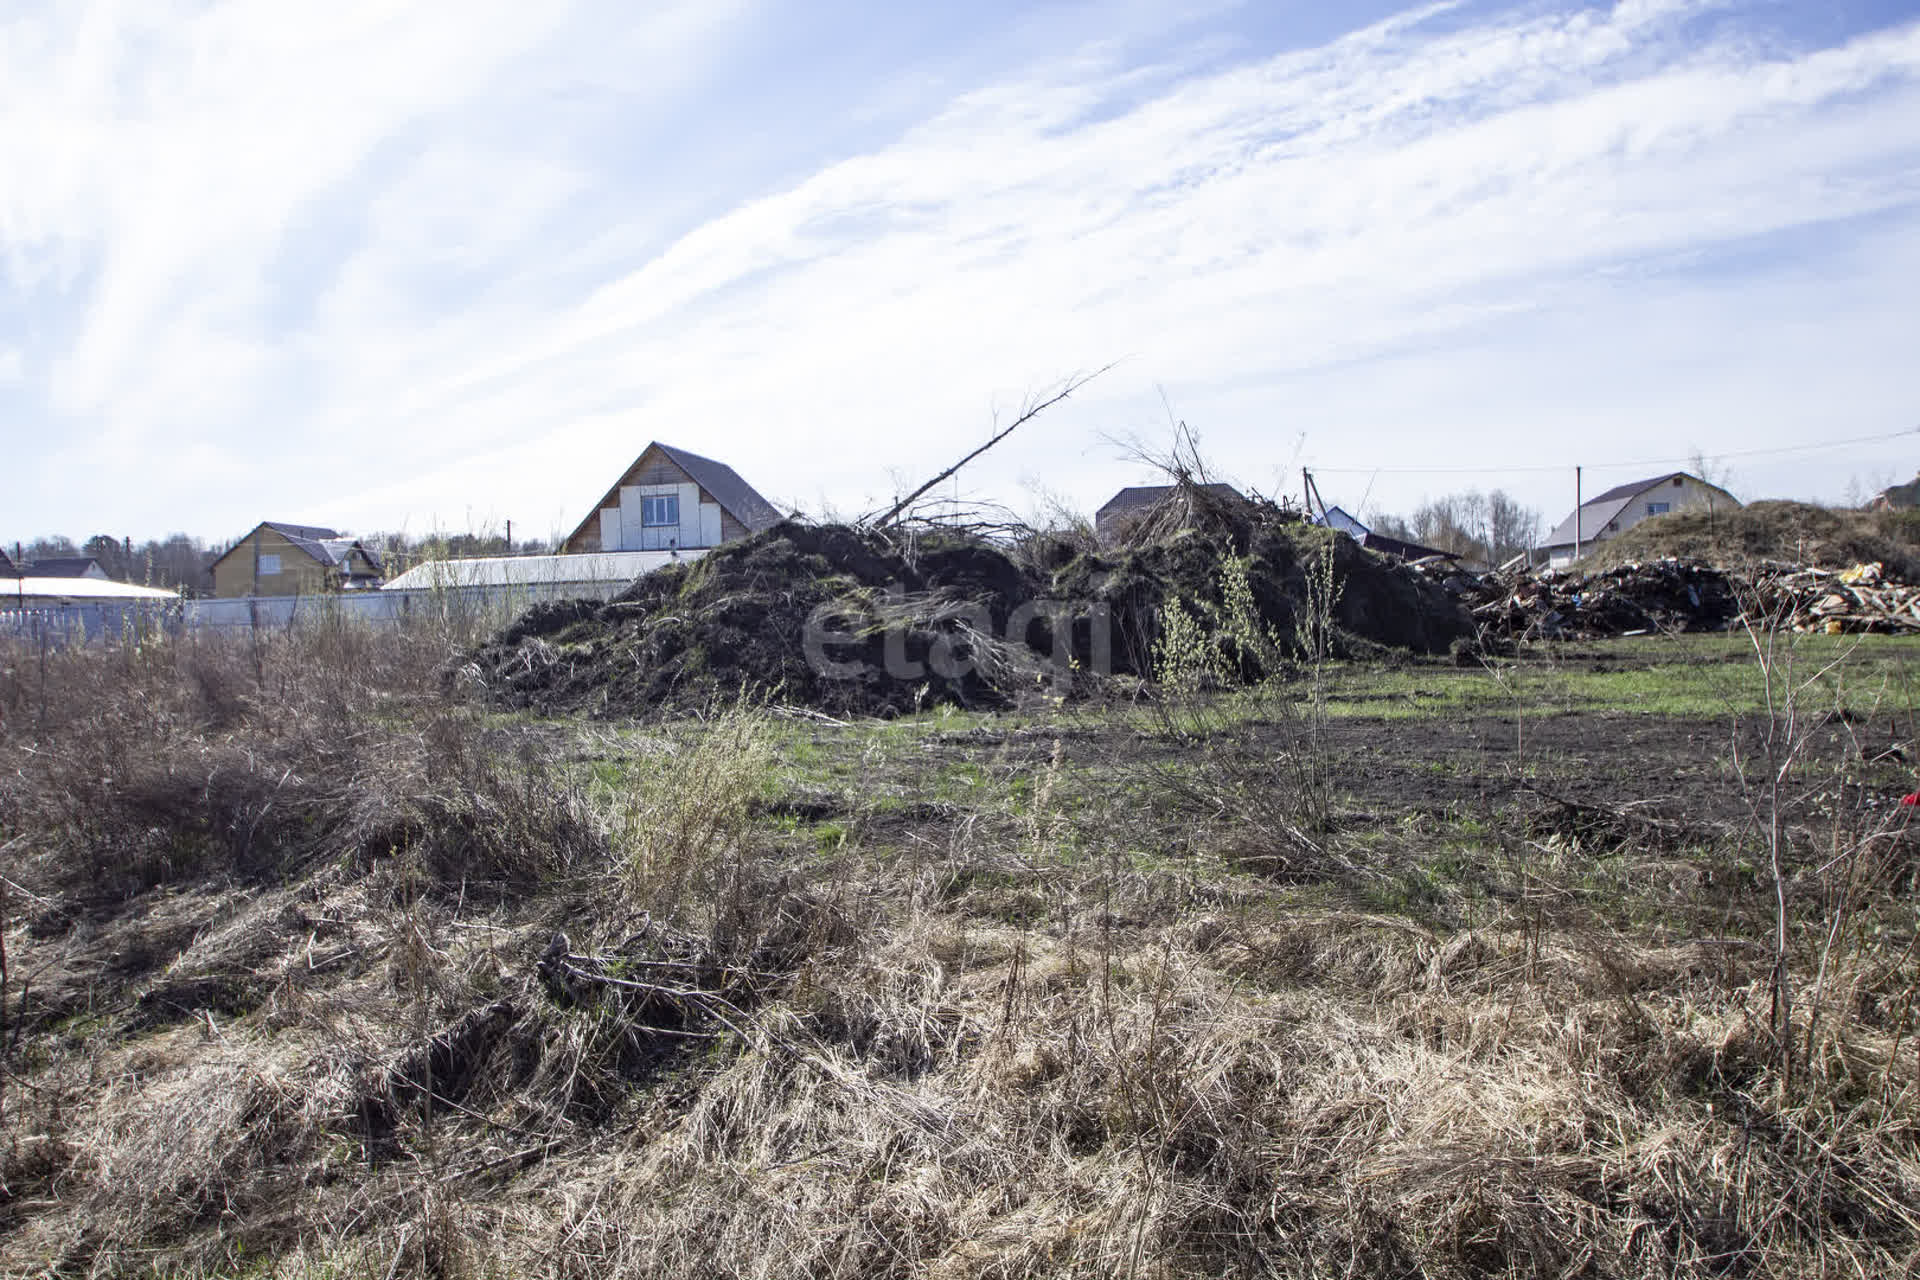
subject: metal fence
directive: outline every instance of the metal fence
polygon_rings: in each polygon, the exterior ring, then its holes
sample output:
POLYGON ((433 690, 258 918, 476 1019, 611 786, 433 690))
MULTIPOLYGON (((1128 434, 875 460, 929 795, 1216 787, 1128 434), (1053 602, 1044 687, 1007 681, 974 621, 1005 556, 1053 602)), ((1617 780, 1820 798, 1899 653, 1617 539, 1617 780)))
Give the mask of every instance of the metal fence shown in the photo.
POLYGON ((564 599, 608 599, 628 585, 623 582, 605 582, 388 590, 297 596, 96 603, 0 609, 0 637, 12 637, 39 646, 63 647, 74 644, 137 642, 186 630, 225 632, 292 631, 313 626, 342 624, 403 625, 411 623, 478 628, 503 625, 533 603, 564 599))
POLYGON ((176 634, 183 624, 181 601, 115 601, 98 603, 20 608, 0 608, 0 637, 11 637, 39 647, 63 647, 76 644, 117 642, 126 639, 141 640, 157 634, 176 634))

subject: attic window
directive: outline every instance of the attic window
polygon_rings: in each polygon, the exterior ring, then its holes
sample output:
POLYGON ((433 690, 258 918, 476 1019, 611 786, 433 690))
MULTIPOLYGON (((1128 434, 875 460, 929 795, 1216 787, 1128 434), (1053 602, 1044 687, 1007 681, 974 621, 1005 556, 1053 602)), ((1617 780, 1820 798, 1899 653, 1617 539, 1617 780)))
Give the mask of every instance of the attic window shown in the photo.
POLYGON ((642 524, 646 527, 673 527, 679 525, 678 494, 656 496, 647 496, 642 498, 642 524))
POLYGON ((279 554, 259 554, 257 572, 261 575, 269 576, 281 574, 281 558, 279 554))
POLYGON ((1672 480, 1672 485, 1675 487, 1680 487, 1683 483, 1683 478, 1679 476, 1675 476, 1672 480))

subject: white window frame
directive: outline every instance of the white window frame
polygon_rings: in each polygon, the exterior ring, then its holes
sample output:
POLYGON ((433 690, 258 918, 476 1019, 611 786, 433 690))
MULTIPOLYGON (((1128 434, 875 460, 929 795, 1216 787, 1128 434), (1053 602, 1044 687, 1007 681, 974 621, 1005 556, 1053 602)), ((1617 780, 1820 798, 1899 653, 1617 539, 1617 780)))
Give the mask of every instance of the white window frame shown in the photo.
POLYGON ((257 573, 261 576, 272 576, 279 575, 282 571, 282 556, 277 553, 261 553, 258 558, 258 564, 257 573))
POLYGON ((1646 513, 1649 517, 1669 513, 1671 509, 1671 503, 1665 502, 1647 502, 1646 507, 1646 513))
POLYGON ((642 525, 646 528, 677 528, 679 524, 679 495, 675 493, 643 495, 641 499, 642 525))

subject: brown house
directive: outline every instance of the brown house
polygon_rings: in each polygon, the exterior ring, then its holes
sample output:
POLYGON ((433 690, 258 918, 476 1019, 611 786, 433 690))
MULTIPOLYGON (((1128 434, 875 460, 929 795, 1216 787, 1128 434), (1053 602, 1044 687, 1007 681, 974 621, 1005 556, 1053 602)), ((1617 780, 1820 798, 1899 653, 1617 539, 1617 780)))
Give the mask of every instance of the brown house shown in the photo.
POLYGON ((564 554, 585 554, 617 551, 710 549, 769 527, 780 520, 781 514, 728 465, 656 441, 648 446, 560 547, 564 554))
POLYGON ((305 595, 379 587, 383 569, 378 554, 356 540, 343 537, 332 529, 263 521, 211 565, 215 596, 225 597, 305 595))

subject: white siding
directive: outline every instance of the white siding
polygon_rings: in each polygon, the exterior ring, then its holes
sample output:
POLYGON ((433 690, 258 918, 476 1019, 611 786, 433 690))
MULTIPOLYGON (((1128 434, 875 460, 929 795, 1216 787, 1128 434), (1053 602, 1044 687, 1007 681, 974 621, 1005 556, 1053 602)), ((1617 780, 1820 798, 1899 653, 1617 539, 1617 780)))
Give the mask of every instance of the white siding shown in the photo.
POLYGON ((646 532, 643 522, 642 500, 649 490, 641 486, 622 486, 619 491, 619 507, 624 535, 618 550, 633 550, 646 549, 646 532))
POLYGON ((690 483, 625 485, 618 489, 618 505, 601 510, 601 550, 606 551, 650 551, 719 547, 724 537, 724 514, 717 503, 703 501, 699 485, 690 483), (679 524, 669 527, 647 527, 643 520, 643 499, 671 495, 678 499, 679 524))
POLYGON ((695 484, 687 483, 677 486, 679 523, 676 545, 683 547, 700 546, 699 488, 695 484))
POLYGON ((619 491, 619 510, 623 539, 617 548, 606 549, 657 551, 699 546, 699 490, 696 484, 623 485, 619 491), (679 523, 673 526, 651 527, 644 523, 643 502, 648 497, 675 496, 678 500, 679 523))

